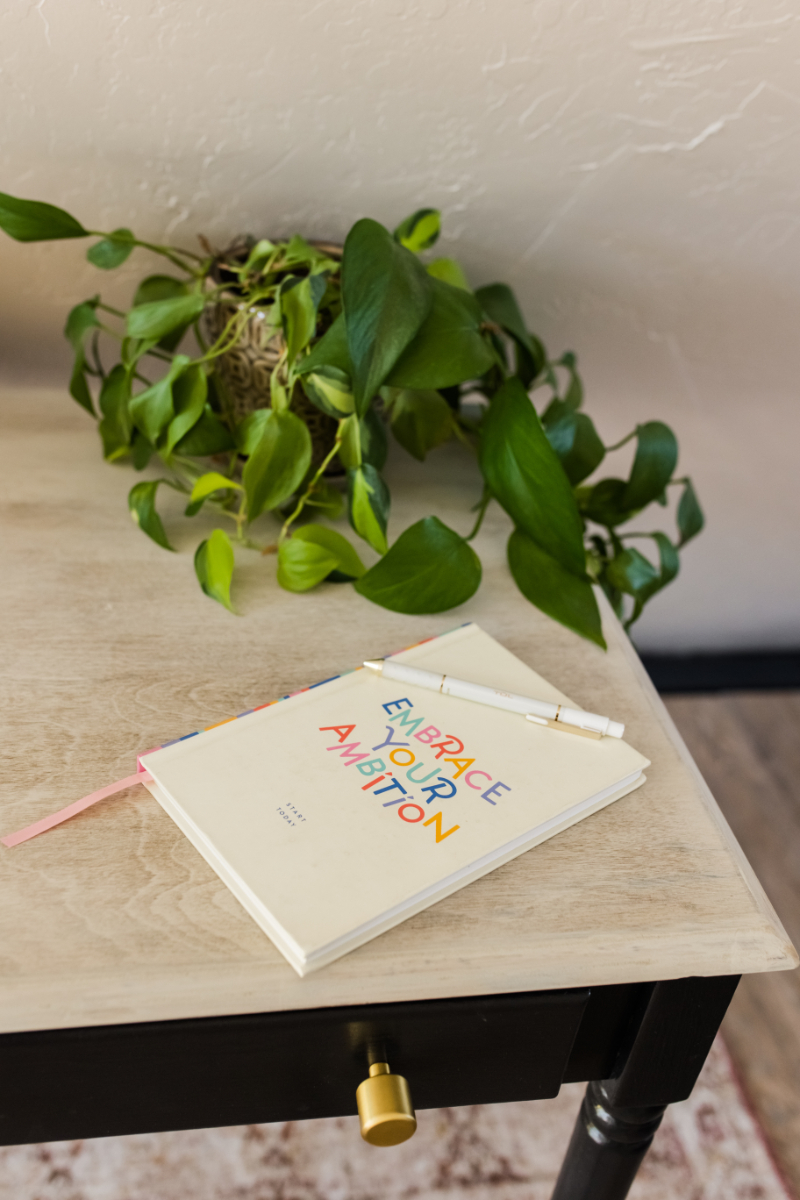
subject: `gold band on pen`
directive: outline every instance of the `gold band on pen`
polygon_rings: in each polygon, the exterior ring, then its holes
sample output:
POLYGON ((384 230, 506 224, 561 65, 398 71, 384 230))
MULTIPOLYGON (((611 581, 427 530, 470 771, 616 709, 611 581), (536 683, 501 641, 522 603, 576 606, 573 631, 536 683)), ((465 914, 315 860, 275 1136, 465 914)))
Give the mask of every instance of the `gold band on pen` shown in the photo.
POLYGON ((446 674, 443 674, 442 677, 439 688, 438 690, 441 695, 443 687, 446 678, 446 674))

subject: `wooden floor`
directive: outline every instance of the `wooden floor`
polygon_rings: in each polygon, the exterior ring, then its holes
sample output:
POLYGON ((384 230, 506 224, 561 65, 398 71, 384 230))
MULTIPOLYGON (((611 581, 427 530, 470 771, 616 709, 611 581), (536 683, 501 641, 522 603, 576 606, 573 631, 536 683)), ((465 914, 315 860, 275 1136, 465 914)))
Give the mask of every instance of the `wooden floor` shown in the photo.
MULTIPOLYGON (((800 692, 776 691, 666 697, 667 706, 796 946, 800 946, 800 692)), ((744 977, 723 1025, 723 1033, 779 1163, 796 1195, 800 1198, 800 972, 796 971, 744 977)))

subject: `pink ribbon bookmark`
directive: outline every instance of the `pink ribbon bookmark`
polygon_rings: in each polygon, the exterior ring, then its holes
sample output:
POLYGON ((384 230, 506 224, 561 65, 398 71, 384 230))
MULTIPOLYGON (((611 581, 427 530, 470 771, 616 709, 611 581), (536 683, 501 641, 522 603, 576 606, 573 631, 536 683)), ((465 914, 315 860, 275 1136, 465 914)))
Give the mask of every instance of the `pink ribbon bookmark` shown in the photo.
POLYGON ((140 766, 136 773, 98 790, 47 817, 42 819, 19 831, 0 839, 0 844, 10 848, 28 840, 62 823, 100 801, 138 783, 152 782, 152 776, 140 766))

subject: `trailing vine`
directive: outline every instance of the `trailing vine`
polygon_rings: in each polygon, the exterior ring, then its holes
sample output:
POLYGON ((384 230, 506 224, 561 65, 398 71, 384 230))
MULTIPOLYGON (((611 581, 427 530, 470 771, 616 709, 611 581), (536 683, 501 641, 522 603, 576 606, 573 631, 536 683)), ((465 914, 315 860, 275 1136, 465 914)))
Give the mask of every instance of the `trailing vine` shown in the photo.
POLYGON ((143 532, 168 551, 172 549, 156 503, 162 483, 186 497, 186 517, 210 511, 218 526, 196 547, 195 570, 203 591, 230 609, 236 546, 274 557, 280 586, 301 593, 324 582, 351 583, 365 597, 397 612, 440 612, 466 601, 480 585, 481 565, 472 545, 490 503, 499 503, 515 524, 508 543, 508 564, 519 589, 535 606, 583 636, 604 645, 593 585, 600 585, 628 628, 650 599, 678 575, 680 549, 703 528, 703 517, 690 479, 677 475, 678 443, 666 423, 649 419, 613 446, 605 446, 583 404, 583 385, 573 352, 551 360, 540 339, 530 332, 511 289, 500 283, 471 290, 460 265, 452 258, 421 259, 439 238, 440 216, 433 208, 416 211, 391 233, 376 221, 362 218, 350 229, 343 248, 303 239, 244 239, 222 253, 201 239, 202 253, 140 240, 129 230, 91 231, 59 207, 0 194, 0 227, 19 242, 95 237, 86 257, 101 270, 117 269, 136 248, 165 259, 171 272, 143 277, 126 311, 105 304, 99 293, 71 309, 64 332, 75 352, 69 392, 96 421, 106 461, 128 461, 137 472, 156 458, 164 474, 133 484, 129 509, 143 532), (453 438, 476 458, 484 482, 472 530, 464 537, 433 516, 424 517, 387 544, 390 493, 382 476, 388 433, 419 461, 453 438), (666 506, 671 488, 680 488, 675 534, 628 529, 628 523, 654 502, 666 506), (633 464, 626 477, 596 478, 604 458, 635 440, 633 464), (351 529, 381 557, 367 569, 350 539, 331 525, 346 510, 351 529), (261 383, 243 391, 236 364, 245 343, 261 383), (265 535, 264 513, 280 522, 278 537, 265 535))

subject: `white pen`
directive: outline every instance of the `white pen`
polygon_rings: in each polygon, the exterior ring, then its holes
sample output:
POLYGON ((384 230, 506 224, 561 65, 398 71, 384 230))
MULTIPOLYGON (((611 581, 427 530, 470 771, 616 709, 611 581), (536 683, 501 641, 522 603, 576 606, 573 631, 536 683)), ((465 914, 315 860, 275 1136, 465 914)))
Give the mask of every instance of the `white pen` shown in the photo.
POLYGON ((480 703, 523 715, 535 724, 544 725, 567 732, 598 739, 605 735, 621 739, 625 726, 601 715, 574 709, 561 705, 522 696, 399 663, 390 659, 364 660, 364 666, 388 679, 480 703))

